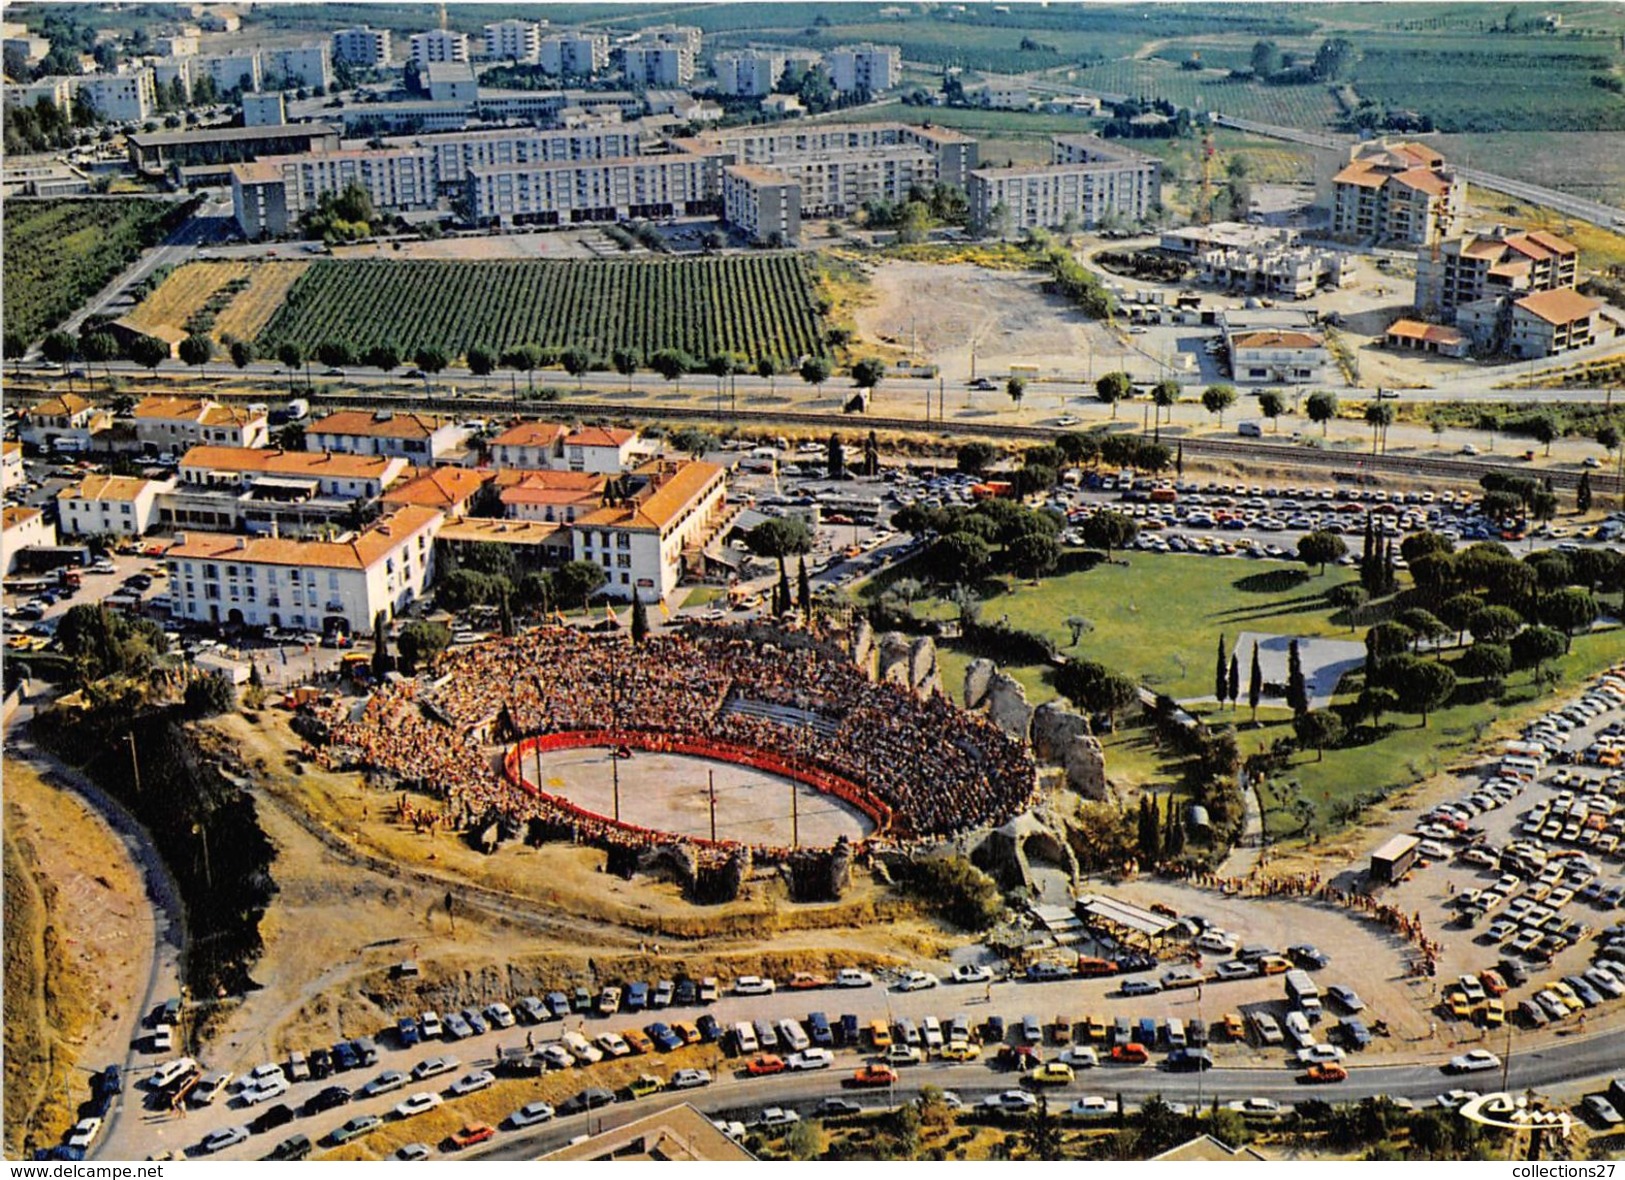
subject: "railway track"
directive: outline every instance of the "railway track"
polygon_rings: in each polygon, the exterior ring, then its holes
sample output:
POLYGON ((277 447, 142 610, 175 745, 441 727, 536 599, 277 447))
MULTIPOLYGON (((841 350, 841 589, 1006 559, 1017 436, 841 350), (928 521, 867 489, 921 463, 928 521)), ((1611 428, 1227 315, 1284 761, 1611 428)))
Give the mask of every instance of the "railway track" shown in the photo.
MULTIPOLYGON (((304 395, 313 407, 427 412, 462 417, 484 410, 523 415, 586 418, 643 418, 726 427, 788 425, 930 434, 943 438, 980 438, 1040 442, 1050 441, 1064 431, 1055 427, 891 417, 840 415, 805 411, 737 409, 733 411, 574 400, 538 401, 473 391, 450 396, 422 393, 349 392, 312 392, 304 395)), ((1203 437, 1178 439, 1189 457, 1229 462, 1245 467, 1331 476, 1335 482, 1357 485, 1386 478, 1438 481, 1475 486, 1486 472, 1550 479, 1554 488, 1574 490, 1581 473, 1547 468, 1516 460, 1502 462, 1482 455, 1473 458, 1375 454, 1203 437)), ((1593 493, 1598 496, 1619 495, 1625 484, 1618 476, 1600 469, 1589 472, 1593 493)), ((210 397, 226 403, 247 403, 265 400, 265 394, 211 391, 210 397)), ((25 401, 53 395, 55 391, 31 386, 8 389, 9 397, 25 401)))

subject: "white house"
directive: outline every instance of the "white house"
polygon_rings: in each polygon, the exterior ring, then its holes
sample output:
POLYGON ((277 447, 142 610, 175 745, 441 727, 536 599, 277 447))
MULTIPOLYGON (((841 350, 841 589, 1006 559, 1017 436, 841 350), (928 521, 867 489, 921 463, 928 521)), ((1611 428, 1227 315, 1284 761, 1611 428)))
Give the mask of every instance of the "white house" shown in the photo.
POLYGON ((467 431, 452 422, 413 412, 377 411, 338 411, 310 424, 306 430, 306 449, 313 451, 333 451, 364 455, 385 455, 402 457, 419 466, 429 466, 461 447, 467 438, 467 431))
POLYGON ((20 442, 8 441, 0 445, 0 491, 7 491, 25 481, 26 475, 23 461, 22 446, 20 442))
POLYGON ((89 449, 92 434, 110 420, 110 416, 86 399, 70 393, 50 398, 25 409, 19 436, 22 442, 48 449, 85 451, 89 449))
POLYGON ((149 396, 141 400, 133 410, 137 438, 148 452, 170 451, 178 454, 196 445, 205 444, 227 447, 265 447, 270 439, 266 413, 226 406, 207 399, 173 396, 149 396))
POLYGON ((433 540, 444 516, 428 508, 404 507, 360 531, 336 540, 299 540, 206 533, 180 533, 166 555, 172 612, 176 617, 200 622, 300 628, 352 634, 370 634, 376 614, 391 618, 423 594, 433 575, 433 540))
POLYGON ((45 520, 42 510, 36 507, 6 506, 0 513, 0 567, 6 575, 12 572, 18 555, 22 550, 37 546, 53 546, 57 540, 55 527, 45 520))
POLYGON ((599 474, 555 470, 525 471, 520 479, 503 488, 499 495, 505 518, 539 523, 570 523, 603 507, 607 477, 599 474))
POLYGON ((1229 339, 1233 376, 1238 381, 1292 383, 1307 383, 1322 381, 1330 356, 1322 338, 1307 332, 1286 330, 1257 330, 1230 334, 1229 339))
POLYGON ((549 422, 521 421, 491 439, 488 445, 493 464, 498 467, 531 470, 550 470, 561 466, 563 457, 563 440, 571 432, 563 424, 549 422))
POLYGON ((638 444, 639 438, 637 431, 619 428, 584 427, 568 434, 563 441, 564 466, 568 471, 611 474, 620 472, 626 467, 638 444))
POLYGON ((84 536, 105 534, 123 537, 140 537, 159 522, 159 494, 175 490, 175 480, 158 481, 137 477, 88 474, 77 484, 62 489, 57 495, 58 517, 62 533, 84 536))

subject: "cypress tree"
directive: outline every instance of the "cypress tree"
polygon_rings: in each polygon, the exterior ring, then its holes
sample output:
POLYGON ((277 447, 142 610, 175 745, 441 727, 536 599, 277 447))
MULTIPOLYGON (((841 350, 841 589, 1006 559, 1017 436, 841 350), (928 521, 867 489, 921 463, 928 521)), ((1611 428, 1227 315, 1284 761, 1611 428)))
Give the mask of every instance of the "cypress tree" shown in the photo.
POLYGON ((638 592, 634 587, 631 628, 631 637, 634 644, 641 644, 649 634, 649 623, 647 609, 638 592))
POLYGON ((810 578, 807 571, 804 554, 799 558, 797 587, 798 605, 805 619, 810 622, 811 595, 810 578))
POLYGON ((1257 641, 1253 645, 1248 691, 1248 697, 1253 721, 1256 725, 1256 713, 1262 695, 1263 681, 1257 641))
POLYGON ((1593 501, 1593 494, 1588 471, 1582 471, 1576 490, 1576 508, 1578 513, 1583 514, 1589 512, 1593 501))
POLYGON ((1232 652, 1229 669, 1228 680, 1228 696, 1233 709, 1239 700, 1240 682, 1239 654, 1232 652))
POLYGON ((781 563, 780 575, 777 588, 778 596, 778 603, 777 614, 782 615, 790 610, 792 603, 791 592, 787 572, 781 563))
POLYGON ((1219 638, 1215 676, 1215 695, 1221 706, 1227 695, 1227 655, 1224 636, 1222 632, 1219 638))
POLYGON ((1289 650, 1289 674, 1287 690, 1288 703, 1297 717, 1309 712, 1309 697, 1307 683, 1302 668, 1299 644, 1298 639, 1292 639, 1289 650))

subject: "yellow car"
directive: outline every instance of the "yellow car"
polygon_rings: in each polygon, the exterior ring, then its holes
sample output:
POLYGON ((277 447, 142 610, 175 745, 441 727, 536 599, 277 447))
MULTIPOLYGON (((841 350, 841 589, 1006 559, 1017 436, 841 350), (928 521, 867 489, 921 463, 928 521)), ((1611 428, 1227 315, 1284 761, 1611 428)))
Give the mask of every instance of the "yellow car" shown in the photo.
POLYGON ((941 1058, 949 1061, 964 1062, 976 1060, 980 1054, 979 1046, 962 1041, 948 1043, 941 1051, 941 1058))
POLYGON ((1446 1000, 1452 1017, 1464 1019, 1471 1017, 1472 1007, 1465 994, 1459 991, 1452 991, 1446 994, 1446 1000))
POLYGON ((1548 989, 1558 996, 1566 1008, 1573 1012, 1582 1010, 1585 1005, 1567 983, 1560 981, 1555 981, 1547 985, 1548 989))
POLYGON ((1092 1015, 1086 1018, 1087 1032, 1088 1039, 1092 1041, 1104 1041, 1108 1035, 1108 1025, 1103 1018, 1092 1015))
POLYGON ((1072 1067, 1059 1061, 1045 1063, 1039 1066, 1028 1075, 1028 1080, 1035 1085, 1068 1085, 1075 1079, 1072 1067))
POLYGON ((1480 1011, 1480 1021, 1486 1027, 1498 1027, 1504 1025, 1505 1019, 1505 1007, 1503 1001, 1497 998, 1491 998, 1485 1002, 1480 1011))

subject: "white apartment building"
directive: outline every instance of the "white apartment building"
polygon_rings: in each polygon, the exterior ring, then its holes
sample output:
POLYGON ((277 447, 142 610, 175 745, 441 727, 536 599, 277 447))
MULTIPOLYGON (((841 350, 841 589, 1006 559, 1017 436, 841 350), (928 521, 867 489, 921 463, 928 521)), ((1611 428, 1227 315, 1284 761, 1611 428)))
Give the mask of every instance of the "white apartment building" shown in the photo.
POLYGON ((426 32, 414 34, 410 37, 408 60, 420 70, 435 62, 467 62, 469 58, 467 38, 464 33, 445 30, 431 30, 426 32))
POLYGON ((629 84, 660 88, 686 87, 694 77, 694 53, 682 44, 656 44, 627 45, 622 51, 623 72, 629 84))
POLYGON ((176 617, 204 623, 301 628, 358 635, 370 633, 378 613, 390 619, 423 594, 433 577, 433 539, 444 517, 432 509, 408 506, 397 510, 363 530, 338 540, 298 540, 276 537, 247 537, 214 533, 180 533, 166 554, 172 614, 176 617))
POLYGON ((221 489, 234 492, 252 489, 267 480, 279 487, 291 486, 290 481, 303 482, 310 493, 349 501, 377 499, 408 472, 411 464, 397 456, 283 450, 279 448, 241 448, 201 444, 188 450, 180 459, 178 467, 179 486, 187 491, 221 489))
POLYGON ((261 87, 262 72, 259 54, 251 50, 205 55, 195 58, 194 77, 209 76, 218 91, 222 93, 236 89, 247 91, 258 91, 261 87))
POLYGON ((717 80, 717 90, 724 95, 739 97, 761 97, 771 93, 785 71, 786 54, 757 50, 743 50, 717 54, 712 64, 717 80))
POLYGON ((563 441, 570 432, 566 426, 555 422, 523 421, 512 426, 489 440, 487 445, 493 465, 498 468, 530 470, 557 470, 563 466, 563 441))
POLYGON ((172 452, 177 455, 196 445, 209 444, 222 447, 255 448, 267 446, 269 439, 268 419, 265 413, 230 407, 206 399, 175 396, 149 396, 138 402, 133 411, 137 439, 148 453, 172 452))
POLYGON ((1156 158, 1092 136, 1058 136, 1053 138, 1051 165, 978 169, 972 173, 967 188, 971 225, 980 232, 987 232, 1001 219, 1001 232, 1012 233, 1028 228, 1053 228, 1071 222, 1088 229, 1113 216, 1133 221, 1144 220, 1160 202, 1161 164, 1156 158))
POLYGON ((482 223, 553 225, 654 217, 704 212, 713 201, 715 162, 696 155, 669 155, 583 161, 566 161, 471 168, 468 173, 468 203, 473 221, 482 223))
POLYGON ((149 68, 141 68, 126 74, 100 74, 72 80, 76 95, 83 97, 103 121, 116 122, 146 119, 157 103, 153 74, 149 68))
POLYGON ((155 88, 172 88, 177 78, 185 89, 189 98, 194 78, 194 57, 172 56, 152 60, 150 64, 153 74, 155 88))
POLYGON ((426 85, 432 102, 472 106, 478 97, 478 88, 473 66, 465 62, 442 62, 429 64, 422 73, 422 80, 426 85))
POLYGON ((761 168, 751 165, 729 165, 723 171, 724 218, 727 222, 747 235, 752 242, 785 245, 796 245, 800 235, 802 186, 780 169, 761 168))
POLYGON ((608 68, 610 55, 609 37, 604 34, 562 32, 543 38, 538 43, 538 64, 548 74, 590 77, 608 68))
POLYGON ((326 43, 314 43, 295 47, 264 50, 261 55, 262 74, 284 79, 286 87, 331 88, 332 76, 330 49, 326 43))
POLYGON ((188 57, 196 55, 200 49, 198 35, 188 34, 161 36, 153 38, 151 42, 151 51, 163 57, 188 57))
POLYGON ((621 472, 628 466, 639 445, 639 436, 635 430, 589 426, 570 432, 563 440, 563 469, 575 472, 614 474, 621 472))
POLYGON ((837 93, 850 93, 862 90, 877 94, 893 89, 900 84, 902 64, 901 49, 897 46, 882 46, 867 43, 859 45, 834 48, 825 53, 824 62, 837 93))
POLYGON ((642 484, 625 500, 578 517, 571 526, 572 557, 601 565, 606 575, 605 594, 629 600, 635 592, 646 601, 665 598, 674 590, 690 563, 703 561, 700 553, 720 520, 727 490, 724 468, 700 461, 675 464, 651 463, 636 473, 642 484))
POLYGON ((333 33, 331 47, 333 60, 363 67, 382 67, 388 65, 392 56, 391 31, 387 29, 374 29, 366 26, 338 30, 333 33))
POLYGON ((21 442, 6 441, 0 444, 0 491, 8 491, 24 482, 26 478, 21 442))
MULTIPOLYGON (((781 167, 795 176, 794 167, 813 160, 874 149, 910 149, 928 154, 934 174, 931 179, 966 188, 970 172, 977 167, 978 145, 976 139, 946 128, 894 123, 865 123, 800 126, 741 127, 670 141, 677 150, 720 157, 723 164, 752 164, 767 167, 781 167)), ((812 199, 804 194, 803 207, 812 206, 812 199)))
POLYGON ((57 495, 58 518, 63 535, 139 537, 159 523, 159 496, 175 488, 174 480, 158 481, 135 477, 88 474, 76 485, 63 488, 57 495))
POLYGON ((310 424, 306 430, 306 448, 310 451, 332 451, 358 455, 378 455, 404 458, 419 466, 428 466, 445 458, 464 444, 469 433, 454 422, 412 412, 378 411, 338 411, 310 424))
POLYGON ((3 90, 5 107, 26 106, 32 108, 41 100, 49 101, 61 112, 71 112, 73 96, 72 82, 68 77, 55 76, 43 78, 27 84, 6 84, 3 90))
POLYGON ((1309 332, 1273 329, 1232 331, 1227 327, 1226 334, 1230 350, 1232 373, 1236 381, 1303 384, 1323 381, 1330 358, 1323 339, 1309 332))
POLYGON ((534 22, 518 20, 505 20, 485 25, 483 29, 484 56, 488 59, 499 61, 512 61, 522 63, 535 63, 538 59, 541 36, 540 27, 534 22))

